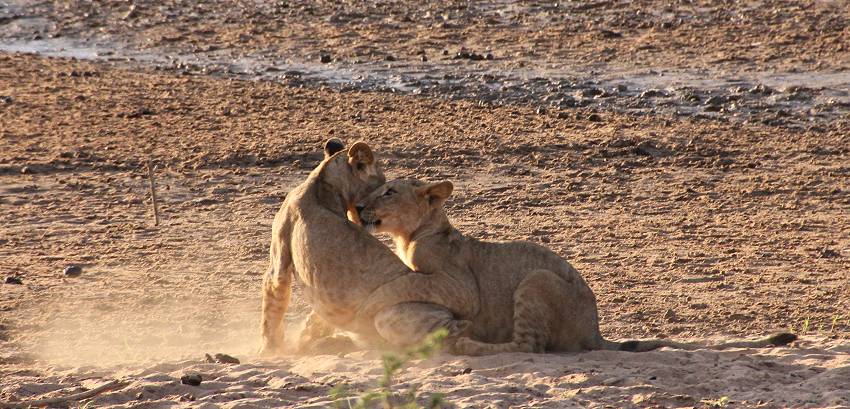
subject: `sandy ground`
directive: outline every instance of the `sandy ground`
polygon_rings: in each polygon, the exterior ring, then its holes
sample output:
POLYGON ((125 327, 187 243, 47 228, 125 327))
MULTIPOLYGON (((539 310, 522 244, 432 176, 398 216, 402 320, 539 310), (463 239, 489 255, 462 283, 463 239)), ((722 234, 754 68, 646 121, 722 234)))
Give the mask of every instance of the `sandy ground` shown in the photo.
MULTIPOLYGON (((0 284, 0 402, 65 396, 117 379, 123 383, 91 401, 95 407, 203 407, 331 406, 330 389, 347 384, 354 395, 377 386, 381 373, 380 351, 259 360, 259 285, 266 263, 270 223, 284 195, 320 161, 320 143, 329 136, 371 142, 390 175, 452 180, 457 186, 448 211, 457 227, 469 235, 493 240, 520 239, 543 243, 574 263, 597 294, 603 333, 609 338, 664 337, 686 340, 752 337, 790 328, 802 338, 789 348, 719 351, 596 352, 565 355, 508 354, 481 358, 441 356, 415 361, 399 374, 399 392, 419 384, 424 394, 445 393, 448 404, 462 407, 702 407, 726 403, 734 407, 850 407, 850 119, 839 110, 805 125, 659 114, 633 115, 587 107, 540 111, 523 105, 488 106, 473 100, 448 101, 438 98, 209 76, 116 61, 85 62, 0 52, 0 276, 18 278, 22 284, 0 284), (154 228, 145 165, 156 164, 163 223, 154 228), (227 353, 242 360, 239 365, 206 363, 203 354, 227 353), (201 386, 181 385, 184 374, 202 374, 201 386), (68 264, 84 267, 78 278, 62 275, 68 264)), ((129 18, 126 2, 11 2, 15 8, 0 8, 0 25, 13 23, 21 36, 20 14, 53 22, 43 36, 114 36, 143 47, 162 47, 161 40, 184 52, 195 46, 267 50, 294 58, 316 59, 316 48, 347 60, 413 56, 428 43, 428 56, 464 46, 484 53, 494 43, 497 67, 558 67, 570 59, 605 67, 632 65, 731 70, 846 70, 847 9, 834 2, 795 2, 775 7, 724 6, 717 2, 675 7, 663 13, 636 13, 642 6, 600 1, 589 9, 568 1, 570 25, 555 24, 544 5, 462 9, 458 4, 412 12, 409 4, 344 6, 289 4, 294 11, 253 12, 241 2, 182 3, 161 1, 138 4, 129 18), (732 27, 753 46, 726 38, 732 27), (176 6, 197 8, 194 13, 168 13, 176 6), (358 49, 352 35, 375 49, 358 49), (739 57, 717 60, 719 52, 739 57), (519 51, 531 46, 538 57, 519 51)), ((297 290, 288 323, 295 328, 308 310, 297 290)))

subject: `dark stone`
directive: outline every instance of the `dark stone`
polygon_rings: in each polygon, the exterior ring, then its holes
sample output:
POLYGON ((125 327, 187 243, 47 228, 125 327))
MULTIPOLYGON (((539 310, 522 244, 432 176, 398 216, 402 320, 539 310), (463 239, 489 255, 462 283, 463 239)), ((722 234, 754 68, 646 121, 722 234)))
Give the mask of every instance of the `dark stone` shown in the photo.
POLYGON ((330 63, 332 60, 331 56, 328 54, 321 54, 320 57, 320 62, 323 63, 330 63))
POLYGON ((821 258, 836 258, 840 257, 840 254, 835 250, 827 248, 823 248, 820 252, 820 254, 819 254, 821 258))
POLYGON ((488 53, 485 55, 485 59, 489 61, 495 59, 494 55, 492 53, 488 53))
POLYGON ((749 89, 749 93, 755 94, 771 95, 774 91, 772 88, 767 86, 763 84, 759 84, 749 89))
POLYGON ((590 98, 598 96, 603 94, 603 90, 596 88, 589 88, 582 90, 580 93, 582 97, 586 98, 590 98))
POLYGON ((704 102, 704 105, 717 106, 721 105, 724 101, 725 100, 721 97, 717 96, 712 96, 704 102))
POLYGON ((12 276, 7 276, 5 279, 5 283, 8 284, 21 285, 23 284, 22 280, 18 277, 12 276))
POLYGON ((200 374, 193 374, 189 375, 185 375, 181 377, 181 383, 184 384, 194 386, 199 386, 202 382, 202 378, 200 374))
POLYGON ((11 104, 13 103, 13 99, 11 96, 1 95, 0 96, 0 102, 1 102, 5 104, 11 104))
POLYGON ((386 55, 385 58, 386 61, 391 61, 389 62, 395 61, 397 60, 395 56, 391 55, 386 55))
POLYGON ((427 56, 422 54, 420 58, 422 62, 427 62, 428 60, 427 56))
POLYGON ((81 275, 83 271, 82 267, 75 265, 69 265, 63 269, 63 274, 67 277, 76 277, 81 275))
POLYGON ((643 99, 647 98, 660 97, 666 96, 666 94, 662 91, 655 89, 649 89, 644 91, 638 96, 643 99))
POLYGON ((595 113, 591 113, 587 118, 588 121, 595 122, 601 122, 602 120, 601 116, 595 113))
POLYGON ((215 353, 215 362, 225 364, 240 364, 240 361, 236 358, 226 354, 221 353, 217 353, 216 355, 215 353))
POLYGON ((622 38, 623 34, 622 33, 603 29, 604 30, 600 30, 600 35, 604 38, 612 39, 613 38, 622 38))

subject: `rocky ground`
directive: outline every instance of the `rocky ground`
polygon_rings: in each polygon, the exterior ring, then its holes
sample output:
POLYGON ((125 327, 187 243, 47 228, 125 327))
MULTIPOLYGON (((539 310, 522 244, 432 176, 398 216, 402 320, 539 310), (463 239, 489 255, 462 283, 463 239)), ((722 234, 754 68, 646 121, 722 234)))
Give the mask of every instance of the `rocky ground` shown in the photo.
MULTIPOLYGON (((188 2, 0 2, 0 129, 0 273, 11 283, 0 285, 0 402, 63 395, 116 378, 126 383, 95 400, 96 406, 327 405, 331 386, 346 382, 361 390, 377 383, 380 364, 375 353, 260 361, 256 357, 260 274, 265 270, 270 222, 283 196, 321 159, 320 143, 329 136, 371 142, 390 175, 452 180, 457 185, 448 213, 466 234, 493 240, 520 239, 542 243, 572 261, 598 295, 603 334, 612 338, 663 336, 681 339, 744 337, 793 328, 804 340, 790 348, 759 351, 618 353, 542 356, 515 354, 483 359, 440 357, 415 363, 401 378, 462 406, 702 406, 726 396, 739 406, 847 406, 848 339, 850 335, 850 127, 846 38, 850 8, 839 2, 748 3, 686 2, 666 8, 652 2, 567 2, 555 8, 548 4, 471 3, 414 5, 406 3, 188 2), (155 163, 163 223, 153 227, 146 166, 155 163), (202 373, 214 382, 199 390, 178 382, 184 372, 202 373), (237 355, 243 365, 203 364, 204 352, 237 355), (67 265, 83 266, 79 277, 62 274, 67 265)), ((295 326, 308 308, 296 293, 290 325, 295 326)))

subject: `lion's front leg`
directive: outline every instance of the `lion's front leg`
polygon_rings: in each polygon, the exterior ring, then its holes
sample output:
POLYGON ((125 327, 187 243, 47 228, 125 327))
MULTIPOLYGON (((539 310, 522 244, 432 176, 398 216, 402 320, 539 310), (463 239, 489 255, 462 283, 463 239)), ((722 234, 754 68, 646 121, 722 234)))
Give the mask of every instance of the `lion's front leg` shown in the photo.
POLYGON ((261 328, 263 345, 261 351, 261 355, 266 356, 278 355, 284 353, 284 316, 290 302, 293 272, 291 256, 285 229, 281 228, 275 230, 278 234, 274 236, 270 248, 270 267, 263 279, 262 298, 262 313, 261 328))

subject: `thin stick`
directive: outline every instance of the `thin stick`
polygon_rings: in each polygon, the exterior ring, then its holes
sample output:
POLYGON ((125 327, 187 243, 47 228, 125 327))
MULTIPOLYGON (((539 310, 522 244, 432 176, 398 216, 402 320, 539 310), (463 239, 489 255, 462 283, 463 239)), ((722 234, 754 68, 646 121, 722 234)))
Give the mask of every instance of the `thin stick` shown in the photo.
POLYGON ((59 397, 44 399, 19 402, 0 402, 0 408, 4 409, 36 407, 52 405, 60 403, 81 401, 82 400, 90 398, 107 391, 116 388, 124 383, 115 379, 100 386, 87 391, 63 397, 59 397))
POLYGON ((160 222, 158 205, 156 192, 155 188, 154 171, 154 167, 151 161, 149 161, 148 168, 149 184, 153 207, 155 222, 154 226, 158 226, 160 222))

